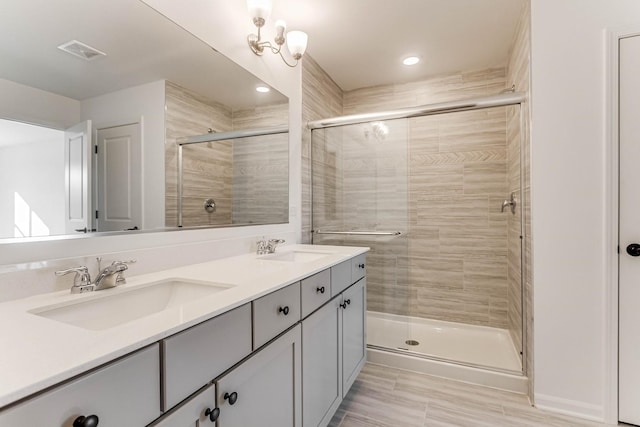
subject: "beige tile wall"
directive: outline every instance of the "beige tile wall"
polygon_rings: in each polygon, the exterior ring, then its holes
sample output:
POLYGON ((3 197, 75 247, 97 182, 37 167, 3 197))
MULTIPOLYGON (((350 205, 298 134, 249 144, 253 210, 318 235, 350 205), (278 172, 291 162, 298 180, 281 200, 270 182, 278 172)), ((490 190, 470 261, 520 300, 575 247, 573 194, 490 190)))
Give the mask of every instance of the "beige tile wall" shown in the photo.
MULTIPOLYGON (((185 146, 183 152, 183 226, 191 226, 229 224, 232 220, 232 142, 212 142, 209 143, 185 146), (204 209, 204 200, 210 197, 215 199, 217 206, 216 212, 209 214, 204 209)), ((232 130, 232 110, 221 104, 212 103, 185 89, 167 80, 165 90, 166 125, 165 160, 166 181, 165 190, 166 205, 165 212, 165 224, 170 227, 177 227, 177 149, 176 140, 181 137, 206 134, 209 127, 219 132, 232 130)))
MULTIPOLYGON (((305 125, 310 121, 333 117, 342 115, 342 91, 312 57, 306 55, 302 63, 302 192, 302 243, 311 243, 311 132, 305 125)), ((330 147, 322 151, 320 139, 325 138, 322 132, 316 134, 317 140, 316 147, 318 151, 313 154, 314 162, 319 162, 315 170, 319 171, 325 169, 334 173, 322 189, 323 197, 327 197, 326 201, 340 203, 340 199, 335 196, 339 189, 335 187, 341 182, 341 178, 334 175, 341 172, 342 168, 337 163, 341 158, 339 151, 342 145, 337 141, 329 141, 330 147), (324 151, 331 153, 326 156, 319 154, 324 151)), ((323 203, 328 215, 333 215, 342 209, 340 205, 333 206, 329 203, 323 203)))
MULTIPOLYGON (((288 216, 288 134, 230 140, 183 146, 183 227, 232 224, 271 223, 286 223, 288 216), (212 197, 216 203, 216 211, 210 214, 204 210, 204 200, 212 197)), ((283 125, 287 125, 288 103, 259 106, 251 109, 235 110, 218 103, 212 102, 171 82, 166 82, 166 143, 165 147, 166 185, 166 226, 177 226, 177 138, 205 134, 210 127, 217 132, 283 125)))

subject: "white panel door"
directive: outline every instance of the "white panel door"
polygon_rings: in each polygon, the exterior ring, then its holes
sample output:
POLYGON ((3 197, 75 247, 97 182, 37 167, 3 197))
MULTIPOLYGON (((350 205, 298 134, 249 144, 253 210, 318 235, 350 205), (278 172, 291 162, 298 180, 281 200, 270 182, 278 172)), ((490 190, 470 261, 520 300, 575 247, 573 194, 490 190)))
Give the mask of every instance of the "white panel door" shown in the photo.
POLYGON ((91 173, 91 121, 85 121, 70 128, 65 131, 65 230, 67 234, 91 231, 90 183, 91 173))
POLYGON ((638 170, 640 170, 640 36, 620 40, 620 101, 619 105, 620 113, 620 161, 619 264, 619 419, 627 423, 640 425, 640 244, 640 230, 640 185, 638 181, 638 170))
POLYGON ((142 229, 142 156, 140 127, 138 123, 98 130, 97 135, 97 186, 97 231, 116 231, 142 229))

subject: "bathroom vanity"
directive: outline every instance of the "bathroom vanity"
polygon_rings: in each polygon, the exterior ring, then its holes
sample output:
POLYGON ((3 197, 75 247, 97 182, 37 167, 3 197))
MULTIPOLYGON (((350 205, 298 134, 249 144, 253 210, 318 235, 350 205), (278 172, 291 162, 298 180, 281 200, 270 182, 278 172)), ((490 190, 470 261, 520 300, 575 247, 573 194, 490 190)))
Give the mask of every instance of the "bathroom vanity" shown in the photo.
POLYGON ((131 426, 185 427, 190 426, 252 427, 326 426, 365 362, 366 248, 290 245, 268 255, 250 254, 129 278, 129 283, 110 290, 74 295, 64 291, 5 303, 0 306, 0 323, 15 325, 3 336, 0 357, 0 426, 50 426, 54 427, 131 426))

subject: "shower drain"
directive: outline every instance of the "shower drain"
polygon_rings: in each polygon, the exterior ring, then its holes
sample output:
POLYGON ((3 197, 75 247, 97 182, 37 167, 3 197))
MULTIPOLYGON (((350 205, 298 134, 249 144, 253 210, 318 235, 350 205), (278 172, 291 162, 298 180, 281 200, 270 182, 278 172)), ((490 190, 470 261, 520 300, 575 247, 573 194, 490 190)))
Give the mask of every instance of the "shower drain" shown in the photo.
POLYGON ((415 346, 419 345, 419 342, 415 340, 406 340, 405 343, 406 344, 410 346, 415 346))

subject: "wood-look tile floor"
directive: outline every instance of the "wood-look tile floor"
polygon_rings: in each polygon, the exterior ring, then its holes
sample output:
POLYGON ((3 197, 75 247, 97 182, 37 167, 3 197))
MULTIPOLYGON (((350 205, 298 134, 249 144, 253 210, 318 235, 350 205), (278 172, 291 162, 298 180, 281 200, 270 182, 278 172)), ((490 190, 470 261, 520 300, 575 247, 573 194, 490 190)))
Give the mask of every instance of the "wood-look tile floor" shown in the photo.
POLYGON ((531 406, 526 396, 407 371, 367 363, 329 425, 329 427, 439 427, 463 426, 468 427, 504 427, 508 426, 527 427, 585 427, 606 426, 604 424, 553 414, 539 410, 531 406))

